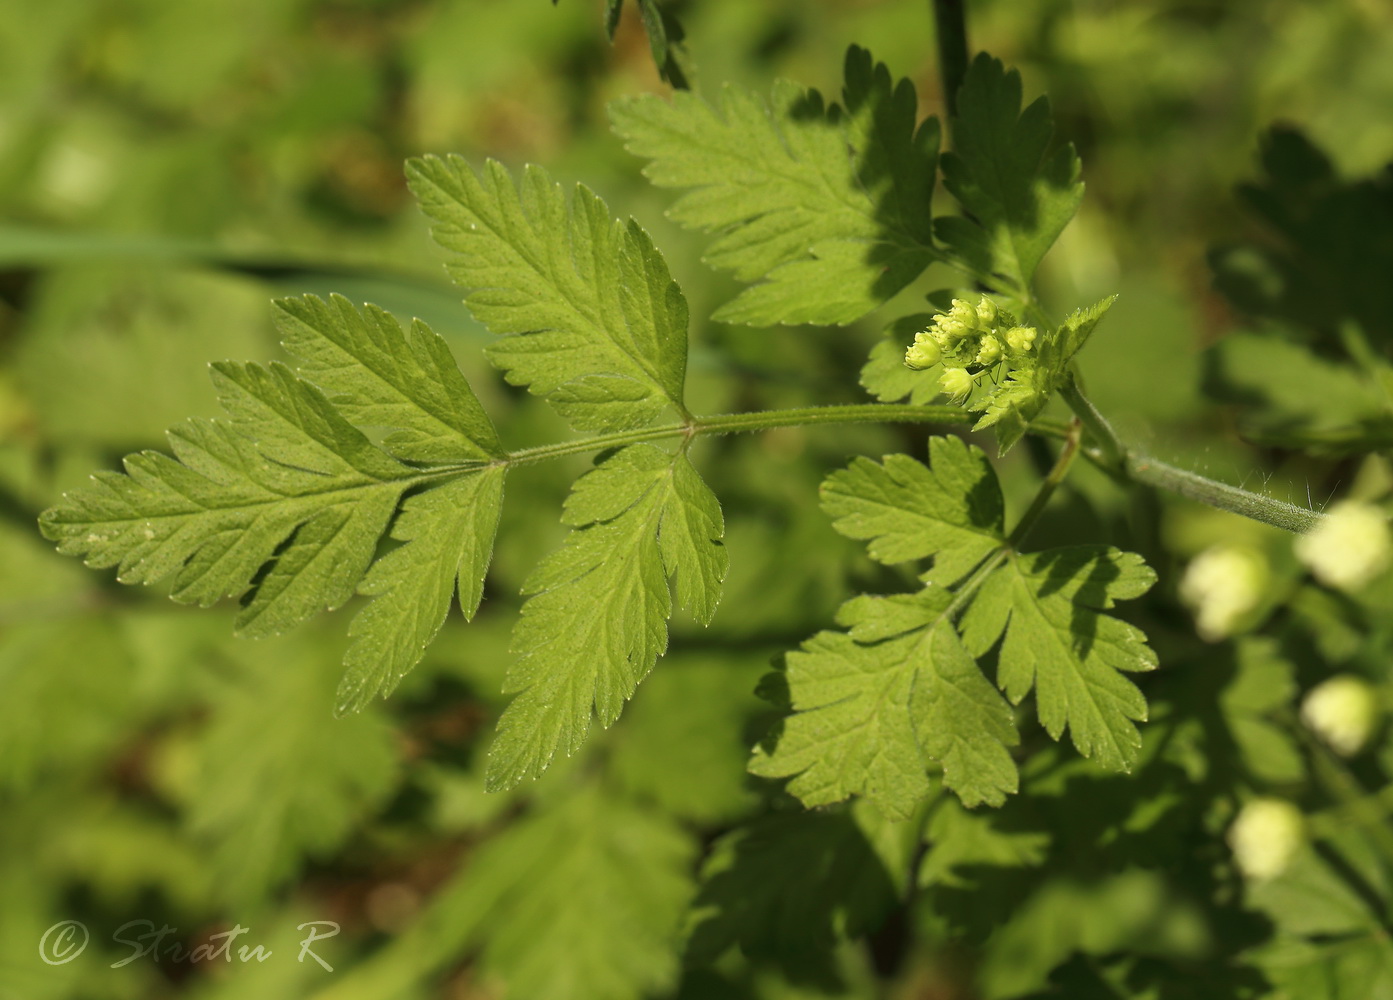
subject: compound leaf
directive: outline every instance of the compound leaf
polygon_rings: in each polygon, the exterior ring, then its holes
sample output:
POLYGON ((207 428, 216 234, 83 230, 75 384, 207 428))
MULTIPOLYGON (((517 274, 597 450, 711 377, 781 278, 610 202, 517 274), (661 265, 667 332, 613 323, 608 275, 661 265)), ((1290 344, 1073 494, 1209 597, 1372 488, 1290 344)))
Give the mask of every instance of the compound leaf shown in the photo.
POLYGON ((958 95, 958 115, 953 128, 953 151, 942 156, 944 183, 963 208, 965 216, 939 217, 934 230, 957 262, 990 287, 1021 302, 1031 302, 1030 283, 1039 262, 1076 211, 1083 195, 1080 162, 1071 144, 1045 158, 1053 130, 1048 100, 1042 96, 1021 112, 1022 88, 1019 72, 1006 70, 1000 61, 981 53, 971 64, 958 95))
POLYGON ((357 710, 376 694, 389 691, 418 660, 440 627, 457 584, 467 617, 477 608, 501 501, 503 466, 479 464, 503 453, 492 427, 440 339, 420 323, 407 334, 390 316, 372 307, 360 313, 341 297, 327 302, 309 297, 279 303, 281 330, 323 390, 282 365, 215 364, 211 375, 230 421, 192 419, 167 433, 173 456, 148 450, 125 458, 126 475, 106 471, 40 518, 41 530, 66 554, 80 555, 94 567, 118 566, 118 579, 125 583, 170 581, 173 600, 207 606, 224 597, 241 597, 238 633, 257 638, 278 634, 321 610, 333 610, 360 590, 377 597, 356 617, 337 710, 357 710), (406 543, 373 563, 378 545, 406 490, 431 486, 408 502, 392 533, 406 543), (455 464, 454 479, 440 486, 441 465, 421 470, 398 460, 455 464), (383 448, 373 444, 356 424, 390 429, 383 448))
POLYGON ((1004 544, 1004 505, 999 484, 983 451, 957 438, 936 436, 929 441, 929 467, 906 455, 888 455, 879 462, 859 456, 846 468, 830 475, 821 487, 821 503, 837 531, 850 538, 869 541, 869 553, 876 560, 889 564, 934 556, 936 578, 945 581, 955 580, 969 571, 989 553, 1004 544))
POLYGON ((1115 600, 1141 596, 1155 581, 1155 575, 1138 555, 1103 546, 1076 546, 1026 555, 1013 554, 984 581, 960 623, 967 649, 980 657, 1005 633, 999 656, 998 683, 1013 703, 1019 703, 1034 686, 1040 722, 1055 740, 1067 726, 1079 752, 1111 770, 1128 770, 1135 761, 1142 741, 1133 722, 1146 720, 1147 710, 1143 695, 1122 673, 1152 670, 1157 660, 1140 629, 1100 612, 1113 606, 1115 600))
POLYGON ((931 586, 917 594, 883 598, 861 597, 845 603, 837 618, 850 632, 821 632, 787 655, 786 676, 793 713, 771 746, 757 747, 749 769, 764 777, 793 777, 787 788, 810 808, 862 794, 890 817, 903 819, 932 790, 925 770, 936 763, 943 768, 943 781, 967 804, 999 804, 1018 787, 1016 770, 1007 748, 1019 742, 1009 708, 966 652, 947 614, 953 595, 943 588, 931 586))
POLYGON ((404 461, 440 463, 497 458, 505 453, 492 425, 459 370, 443 339, 418 319, 406 333, 388 312, 370 304, 361 313, 344 297, 333 294, 328 302, 312 296, 277 301, 276 322, 287 350, 300 359, 298 374, 323 389, 338 410, 355 426, 393 428, 381 445, 387 452, 404 461))
POLYGON ((562 519, 574 528, 561 548, 542 562, 523 585, 528 598, 514 632, 513 649, 521 658, 509 669, 504 689, 517 695, 499 721, 499 734, 490 752, 487 779, 490 788, 504 789, 543 772, 559 749, 570 755, 582 745, 594 713, 604 727, 611 724, 666 646, 671 602, 668 579, 675 576, 679 600, 688 600, 696 617, 706 620, 713 611, 726 566, 719 505, 684 454, 672 456, 650 445, 633 445, 611 455, 575 483, 562 519))
POLYGON ((388 696, 403 676, 416 665, 441 628, 455 592, 466 620, 472 618, 482 598, 483 579, 488 566, 502 502, 504 469, 495 465, 409 498, 392 528, 392 538, 407 543, 383 556, 371 567, 357 590, 375 598, 356 615, 349 630, 353 641, 345 657, 346 671, 336 695, 336 713, 343 714, 362 709, 375 695, 388 696))
POLYGON ((116 566, 122 583, 152 583, 172 576, 175 601, 204 605, 250 592, 238 619, 239 632, 257 637, 280 632, 318 611, 338 607, 351 596, 402 493, 417 475, 378 449, 338 414, 319 391, 284 368, 222 363, 214 366, 214 382, 233 423, 194 419, 168 432, 174 457, 148 450, 125 458, 126 475, 105 471, 41 517, 42 532, 64 553, 82 556, 90 567, 116 566))
POLYGON ((854 46, 847 54, 843 105, 827 105, 819 92, 780 81, 768 103, 751 94, 726 87, 717 108, 689 93, 674 94, 670 102, 652 95, 618 101, 610 107, 614 126, 632 152, 650 161, 644 172, 658 186, 691 189, 674 204, 671 215, 683 225, 716 235, 706 261, 746 282, 759 282, 715 313, 718 320, 759 325, 786 323, 848 324, 876 307, 908 284, 940 256, 933 244, 929 219, 939 137, 935 118, 916 126, 917 102, 912 83, 893 83, 888 69, 854 46))
POLYGON ((433 238, 451 253, 447 269, 456 283, 468 290, 465 300, 476 318, 501 338, 488 349, 488 356, 510 382, 548 399, 571 425, 582 430, 622 430, 646 424, 669 404, 681 411, 686 359, 687 304, 663 259, 639 224, 613 221, 603 201, 581 185, 570 199, 541 167, 527 166, 517 187, 504 166, 490 160, 479 175, 460 156, 426 157, 408 163, 408 180, 424 211, 434 220, 433 238))

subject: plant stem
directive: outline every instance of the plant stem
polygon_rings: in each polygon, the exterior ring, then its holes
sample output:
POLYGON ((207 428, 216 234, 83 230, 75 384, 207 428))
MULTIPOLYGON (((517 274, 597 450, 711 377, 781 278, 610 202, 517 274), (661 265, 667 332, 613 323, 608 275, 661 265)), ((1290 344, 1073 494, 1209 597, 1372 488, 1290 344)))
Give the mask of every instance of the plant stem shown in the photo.
POLYGON ((1309 531, 1323 519, 1324 515, 1309 509, 1257 494, 1186 471, 1143 455, 1128 455, 1125 466, 1126 474, 1135 481, 1168 490, 1191 499, 1299 534, 1309 531))
POLYGON ((1024 513, 1007 539, 1008 546, 1013 549, 1018 548, 1038 520, 1057 486, 1063 481, 1079 450, 1082 436, 1082 421, 1076 418, 1071 424, 1059 457, 1041 485, 1030 505, 1024 513))
POLYGON ((1059 391, 1084 427, 1094 439, 1107 461, 1113 462, 1120 471, 1124 467, 1127 449, 1110 424, 1082 392, 1076 373, 1070 371, 1066 377, 1059 391))
MULTIPOLYGON (((725 414, 693 418, 689 421, 618 432, 520 450, 510 454, 505 461, 510 466, 523 465, 573 454, 589 453, 636 443, 679 437, 732 433, 818 424, 875 423, 931 423, 963 426, 974 423, 979 416, 956 406, 926 406, 902 404, 851 404, 725 414)), ((1036 431, 1057 436, 1062 433, 1057 424, 1044 421, 1036 431)))
MULTIPOLYGON (((1094 447, 1081 449, 1114 476, 1176 493, 1204 503, 1301 534, 1311 529, 1325 516, 1301 507, 1256 494, 1188 472, 1128 449, 1070 376, 1060 390, 1078 417, 1074 425, 1046 419, 1033 421, 1030 431, 1067 441, 1056 468, 1060 478, 1080 449, 1080 430, 1089 432, 1094 447)), ((974 423, 979 416, 960 407, 873 403, 821 406, 695 417, 682 422, 599 435, 514 451, 494 464, 520 466, 576 454, 592 453, 642 442, 821 424, 875 423, 921 423, 964 426, 974 423)), ((1046 482, 1042 505, 1058 481, 1053 470, 1046 482)), ((1017 527, 1023 536, 1034 516, 1031 510, 1017 527)), ((434 475, 449 474, 451 470, 440 469, 434 475)))
POLYGON ((1172 492, 1214 507, 1298 533, 1306 533, 1325 516, 1312 510, 1244 490, 1167 464, 1126 446, 1108 422, 1081 391, 1075 376, 1071 372, 1059 390, 1098 447, 1107 465, 1132 481, 1172 492))
POLYGON ((945 105, 950 121, 957 116, 957 94, 966 73, 968 58, 964 6, 965 0, 933 0, 940 69, 945 105))

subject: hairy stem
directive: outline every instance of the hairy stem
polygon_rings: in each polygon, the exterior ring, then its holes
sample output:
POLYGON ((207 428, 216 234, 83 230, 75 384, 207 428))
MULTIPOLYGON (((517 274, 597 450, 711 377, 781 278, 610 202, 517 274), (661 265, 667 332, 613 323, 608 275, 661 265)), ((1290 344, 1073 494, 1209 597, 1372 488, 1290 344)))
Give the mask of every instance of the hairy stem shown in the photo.
MULTIPOLYGON (((875 423, 926 423, 963 426, 976 422, 977 415, 955 406, 926 406, 887 404, 851 404, 759 411, 698 417, 683 422, 612 433, 521 450, 511 453, 504 462, 509 465, 523 465, 573 454, 583 454, 636 443, 682 437, 732 433, 817 424, 875 423)), ((1062 436, 1061 424, 1046 421, 1033 428, 1039 433, 1062 436)))
MULTIPOLYGON (((1320 513, 1244 490, 1168 465, 1125 446, 1102 415, 1088 401, 1071 375, 1060 391, 1076 413, 1075 425, 1042 418, 1031 423, 1030 432, 1066 440, 1066 447, 1059 460, 1071 462, 1080 449, 1080 431, 1087 432, 1093 444, 1082 451, 1117 477, 1165 490, 1301 534, 1311 529, 1323 518, 1320 513)), ((920 423, 965 426, 975 423, 979 415, 955 406, 932 406, 872 403, 822 406, 693 417, 681 422, 611 433, 519 450, 498 461, 500 465, 519 466, 576 454, 586 454, 643 442, 821 424, 875 423, 920 423)), ((1051 492, 1058 480, 1047 479, 1045 484, 1051 492)))
POLYGON ((1083 393, 1076 373, 1070 371, 1059 391, 1083 426, 1094 440, 1105 460, 1111 462, 1119 469, 1124 468, 1127 449, 1109 423, 1083 393))
POLYGON ((1071 373, 1059 390, 1093 440, 1106 466, 1135 482, 1169 491, 1205 504, 1297 533, 1306 533, 1325 516, 1312 510, 1244 490, 1167 464, 1126 446, 1111 426, 1081 391, 1075 376, 1071 373))
POLYGON ((1324 515, 1313 510, 1257 494, 1177 468, 1144 455, 1132 454, 1127 457, 1125 468, 1127 475, 1135 481, 1164 489, 1217 508, 1245 516, 1298 534, 1308 532, 1322 520, 1324 515))

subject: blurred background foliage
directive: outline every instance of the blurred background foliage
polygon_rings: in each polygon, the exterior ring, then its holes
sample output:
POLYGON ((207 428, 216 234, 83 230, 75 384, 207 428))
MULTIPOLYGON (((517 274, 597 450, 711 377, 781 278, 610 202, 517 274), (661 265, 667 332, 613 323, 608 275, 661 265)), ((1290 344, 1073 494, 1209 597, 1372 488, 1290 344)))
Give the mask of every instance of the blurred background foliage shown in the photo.
MULTIPOLYGON (((446 337, 509 445, 539 444, 565 433, 555 416, 491 376, 478 350, 484 335, 458 303, 401 177, 405 157, 430 152, 545 163, 556 177, 585 183, 649 228, 693 305, 692 403, 697 412, 864 400, 854 376, 879 332, 873 320, 848 330, 727 328, 704 319, 735 287, 700 264, 703 241, 663 219, 667 195, 649 188, 606 125, 607 100, 663 87, 636 11, 627 6, 612 45, 595 0, 11 0, 0 24, 0 998, 496 996, 539 998, 876 996, 875 976, 893 973, 905 997, 1173 996, 1175 969, 1209 977, 1217 996, 1239 996, 1252 975, 1229 962, 1264 926, 1214 882, 1216 838, 1232 811, 1192 787, 1227 788, 1235 763, 1214 764, 1204 720, 1158 718, 1148 732, 1149 763, 1134 780, 1100 776, 1068 751, 1036 753, 1025 798, 990 819, 941 803, 914 907, 883 923, 916 855, 864 809, 820 814, 799 827, 803 854, 767 848, 791 816, 777 793, 744 778, 744 757, 772 716, 753 692, 771 657, 827 623, 841 598, 898 582, 833 533, 813 502, 819 480, 850 454, 922 448, 922 430, 801 429, 699 443, 696 458, 726 507, 733 569, 713 628, 676 622, 673 648, 618 725, 530 790, 485 797, 477 768, 493 725, 521 579, 561 535, 558 504, 583 461, 513 473, 485 608, 473 626, 454 621, 392 701, 344 722, 328 714, 345 642, 343 614, 267 643, 232 641, 229 611, 183 609, 51 554, 33 521, 62 491, 133 450, 161 447, 167 425, 214 411, 208 361, 276 358, 268 298, 333 291, 428 321, 446 337), (186 944, 239 923, 279 955, 263 964, 112 963, 127 954, 110 933, 133 918, 172 925, 186 944), (48 926, 71 917, 93 928, 91 952, 64 967, 39 964, 34 947, 48 926), (344 933, 320 948, 336 971, 292 959, 304 920, 337 920, 344 933), (763 874, 789 864, 782 898, 743 898, 742 865, 763 874), (665 942, 687 921, 692 934, 685 974, 665 942), (871 951, 836 942, 881 927, 871 951), (1130 954, 1125 968, 1089 956, 1130 954)), ((1312 4, 1295 0, 983 0, 967 5, 970 41, 1022 70, 1028 95, 1050 94, 1062 137, 1080 146, 1089 195, 1043 272, 1044 296, 1057 313, 1116 291, 1122 296, 1084 361, 1094 401, 1157 456, 1304 503, 1379 475, 1356 456, 1390 435, 1385 404, 1328 355, 1342 269, 1311 305, 1289 301, 1312 241, 1338 244, 1389 205, 1388 180, 1370 180, 1393 155, 1393 10, 1380 0, 1312 4), (1265 214, 1260 190, 1304 185, 1313 219, 1330 218, 1328 198, 1355 200, 1333 232, 1265 214)), ((683 25, 691 86, 709 94, 727 82, 765 93, 779 75, 835 93, 847 44, 859 43, 917 85, 922 113, 942 113, 928 0, 705 0, 666 5, 683 25)), ((1222 537, 1267 551, 1287 578, 1281 539, 1263 527, 1166 499, 1159 536, 1138 529, 1126 493, 1082 469, 1036 538, 1129 543, 1165 570, 1222 537)), ((1207 705, 1236 677, 1268 677, 1228 691, 1258 769, 1300 755, 1263 729, 1261 689, 1297 683, 1279 653, 1203 646, 1172 598, 1146 623, 1165 664, 1207 662, 1210 673, 1161 677, 1152 693, 1207 705)), ((1301 607, 1342 663, 1373 655, 1345 608, 1311 588, 1301 607)), ((1037 474, 1025 448, 1001 465, 1010 503, 1027 500, 1037 474)), ((1350 264, 1377 287, 1389 227, 1350 264)), ((1358 304, 1357 316, 1386 322, 1390 270, 1381 271, 1385 298, 1358 304)), ((1300 782, 1299 761, 1261 779, 1300 782)))

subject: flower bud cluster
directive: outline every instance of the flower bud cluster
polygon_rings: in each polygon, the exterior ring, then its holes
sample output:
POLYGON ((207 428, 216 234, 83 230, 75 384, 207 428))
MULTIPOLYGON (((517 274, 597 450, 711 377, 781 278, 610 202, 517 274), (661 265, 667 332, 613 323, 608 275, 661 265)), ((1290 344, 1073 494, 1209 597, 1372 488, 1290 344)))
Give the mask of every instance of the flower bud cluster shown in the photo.
POLYGON ((971 392, 974 376, 1004 360, 1012 367, 1020 367, 1025 358, 1031 358, 1037 333, 1034 328, 1018 325, 1014 317, 999 308, 991 299, 983 297, 975 306, 962 299, 954 299, 949 312, 939 314, 929 328, 918 333, 906 353, 905 365, 919 371, 941 363, 944 368, 938 380, 942 390, 954 403, 961 403, 971 392))

